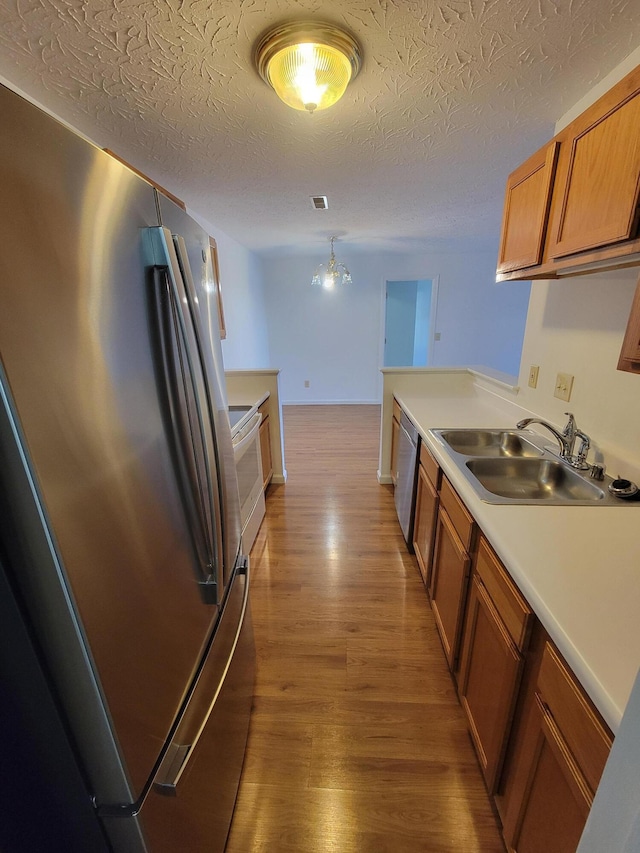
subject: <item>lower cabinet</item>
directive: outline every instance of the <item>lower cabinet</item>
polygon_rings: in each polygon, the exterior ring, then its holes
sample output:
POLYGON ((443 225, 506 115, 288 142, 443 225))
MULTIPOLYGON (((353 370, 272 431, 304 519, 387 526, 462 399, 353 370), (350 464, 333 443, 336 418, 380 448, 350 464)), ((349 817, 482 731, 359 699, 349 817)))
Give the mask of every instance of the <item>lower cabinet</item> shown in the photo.
POLYGON ((424 443, 421 443, 413 533, 413 546, 419 569, 424 583, 428 586, 430 579, 433 553, 435 540, 439 501, 438 489, 440 480, 440 470, 436 462, 427 449, 424 443))
POLYGON ((399 440, 400 428, 401 408, 396 399, 394 397, 393 402, 392 431, 391 438, 391 454, 390 469, 392 482, 394 486, 397 484, 398 468, 398 460, 399 440))
POLYGON ((488 545, 485 539, 481 537, 469 592, 458 686, 460 700, 467 717, 470 731, 489 792, 495 793, 510 731, 511 722, 516 703, 533 613, 488 545))
POLYGON ((471 555, 475 534, 475 522, 447 480, 443 476, 440 498, 435 545, 429 592, 434 616, 450 669, 456 671, 466 600, 466 595, 471 563, 471 555))
POLYGON ((259 436, 262 468, 263 474, 263 488, 266 489, 273 475, 273 469, 271 447, 271 441, 269 415, 269 398, 261 404, 258 410, 262 415, 262 420, 259 429, 259 436))
POLYGON ((509 853, 575 853, 612 743, 610 733, 551 643, 546 643, 538 676, 534 702, 530 710, 514 770, 513 792, 504 822, 503 832, 509 853))
POLYGON ((612 735, 484 535, 424 444, 421 451, 415 519, 414 546, 419 568, 427 587, 437 628, 450 669, 456 678, 458 693, 488 791, 496 807, 508 853, 575 853, 612 743, 612 735))

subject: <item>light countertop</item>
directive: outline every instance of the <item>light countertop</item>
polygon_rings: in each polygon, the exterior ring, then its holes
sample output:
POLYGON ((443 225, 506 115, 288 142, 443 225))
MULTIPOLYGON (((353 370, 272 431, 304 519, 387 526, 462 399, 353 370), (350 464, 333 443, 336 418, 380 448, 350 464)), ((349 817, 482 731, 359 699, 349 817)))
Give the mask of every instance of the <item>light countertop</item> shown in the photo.
POLYGON ((247 411, 240 416, 240 413, 236 413, 237 417, 235 418, 230 415, 231 429, 232 437, 240 432, 249 422, 260 406, 269 396, 269 392, 265 392, 256 399, 248 399, 248 395, 243 395, 239 393, 228 395, 228 405, 230 408, 240 406, 247 407, 247 411))
POLYGON ((445 448, 430 434, 429 429, 448 428, 514 427, 518 418, 529 414, 515 404, 476 390, 467 393, 422 396, 396 395, 445 473, 507 569, 612 730, 617 730, 640 664, 640 506, 545 506, 495 505, 482 502, 458 470, 445 448))

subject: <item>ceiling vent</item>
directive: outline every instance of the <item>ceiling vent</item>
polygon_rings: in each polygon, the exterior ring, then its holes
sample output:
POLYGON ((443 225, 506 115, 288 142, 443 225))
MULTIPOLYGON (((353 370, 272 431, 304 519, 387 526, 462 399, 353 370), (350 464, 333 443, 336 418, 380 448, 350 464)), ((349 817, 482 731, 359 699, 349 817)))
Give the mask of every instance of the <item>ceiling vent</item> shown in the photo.
POLYGON ((313 208, 317 210, 324 210, 328 209, 328 200, 326 196, 310 196, 311 203, 313 208))

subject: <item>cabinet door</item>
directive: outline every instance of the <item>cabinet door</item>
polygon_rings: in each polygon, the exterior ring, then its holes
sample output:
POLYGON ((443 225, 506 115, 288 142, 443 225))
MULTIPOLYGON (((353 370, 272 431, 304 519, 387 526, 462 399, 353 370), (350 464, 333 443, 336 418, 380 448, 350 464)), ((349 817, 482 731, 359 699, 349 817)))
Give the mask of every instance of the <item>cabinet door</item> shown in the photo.
POLYGON ((467 716, 472 737, 489 792, 494 793, 505 750, 522 670, 523 657, 512 640, 506 627, 477 574, 474 574, 468 601, 459 682, 460 701, 467 716))
POLYGON ((438 515, 436 541, 430 587, 430 596, 435 620, 450 668, 454 672, 457 660, 469 572, 470 559, 447 513, 441 506, 438 515))
POLYGON ((259 434, 261 458, 264 488, 266 488, 272 477, 273 472, 269 418, 265 418, 262 422, 259 429, 259 434))
POLYGON ((551 190, 557 156, 558 144, 554 140, 531 157, 509 176, 507 183, 497 272, 502 273, 537 265, 542 261, 547 222, 551 197, 551 190))
POLYGON ((524 731, 521 747, 514 762, 510 796, 503 829, 508 848, 516 853, 574 853, 578 843, 611 747, 612 736, 575 678, 551 643, 546 642, 537 677, 537 688, 524 731))
POLYGON ((640 279, 639 281, 635 293, 617 368, 628 372, 640 373, 640 279))
POLYGON ((505 821, 504 834, 509 850, 515 853, 575 853, 591 806, 592 795, 553 718, 537 695, 526 733, 525 771, 519 780, 521 793, 520 807, 515 815, 505 821))
POLYGON ((425 585, 429 582, 436 527, 438 506, 438 494, 426 473, 424 468, 421 464, 419 468, 416 501, 413 545, 419 568, 425 585))
POLYGON ((394 487, 397 484, 398 466, 399 430, 400 432, 399 421, 393 416, 392 423, 391 450, 391 476, 394 487))
POLYGON ((549 257, 556 258, 626 240, 634 236, 638 220, 638 202, 640 190, 640 72, 636 70, 559 134, 561 145, 554 192, 552 227, 550 233, 549 257))

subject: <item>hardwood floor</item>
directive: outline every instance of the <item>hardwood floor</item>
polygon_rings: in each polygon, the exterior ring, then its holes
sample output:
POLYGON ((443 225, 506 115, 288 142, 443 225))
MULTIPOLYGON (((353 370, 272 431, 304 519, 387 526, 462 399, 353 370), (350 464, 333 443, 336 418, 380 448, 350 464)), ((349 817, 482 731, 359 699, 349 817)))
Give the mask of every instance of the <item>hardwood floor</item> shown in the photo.
POLYGON ((408 553, 395 514, 391 487, 378 485, 379 406, 302 406, 284 408, 287 485, 269 487, 267 514, 252 553, 252 605, 258 660, 255 702, 243 776, 226 853, 441 853, 503 853, 504 849, 442 651, 415 558, 408 553))

